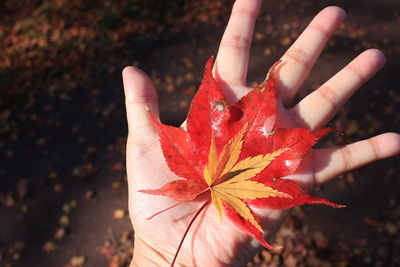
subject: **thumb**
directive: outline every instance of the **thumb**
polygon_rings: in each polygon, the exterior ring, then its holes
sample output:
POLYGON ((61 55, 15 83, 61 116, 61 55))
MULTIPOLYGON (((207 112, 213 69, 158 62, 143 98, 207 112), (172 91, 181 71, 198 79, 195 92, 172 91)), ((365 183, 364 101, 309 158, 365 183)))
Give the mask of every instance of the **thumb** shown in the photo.
POLYGON ((145 143, 154 142, 155 132, 150 121, 149 112, 151 112, 155 118, 159 119, 159 113, 157 95, 154 85, 150 78, 142 71, 138 68, 129 66, 122 71, 124 91, 125 93, 125 101, 128 125, 128 139, 136 143, 145 143))

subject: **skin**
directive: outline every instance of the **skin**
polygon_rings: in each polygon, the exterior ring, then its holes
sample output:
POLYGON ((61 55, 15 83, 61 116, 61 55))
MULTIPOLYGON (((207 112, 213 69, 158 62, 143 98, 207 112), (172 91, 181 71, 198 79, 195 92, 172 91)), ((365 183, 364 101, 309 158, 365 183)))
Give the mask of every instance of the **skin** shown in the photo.
MULTIPOLYGON (((159 117, 157 97, 154 85, 147 75, 135 67, 126 67, 123 71, 123 76, 129 132, 127 144, 127 166, 129 189, 129 208, 131 220, 135 231, 134 257, 131 266, 169 266, 184 232, 190 220, 202 203, 185 203, 147 221, 147 217, 177 202, 169 198, 138 193, 138 190, 159 188, 167 182, 178 179, 167 167, 160 148, 157 135, 149 121, 148 110, 159 117)), ((337 111, 357 89, 377 72, 385 64, 385 57, 379 50, 371 49, 363 52, 324 84, 293 107, 289 108, 294 96, 309 73, 328 39, 345 18, 345 12, 339 7, 326 7, 315 17, 297 40, 282 57, 285 63, 279 74, 278 89, 279 109, 277 126, 286 128, 302 127, 314 130, 324 127, 337 111)), ((257 242, 241 231, 225 217, 221 223, 214 207, 208 206, 196 220, 184 242, 175 266, 244 266, 260 248, 257 242)), ((357 168, 380 159, 396 155, 400 152, 400 135, 395 133, 386 133, 371 138, 344 146, 312 150, 294 175, 286 178, 297 180, 306 190, 311 190, 316 186, 326 183, 344 172, 357 168)), ((233 103, 251 89, 246 85, 249 51, 255 22, 262 0, 236 0, 230 19, 220 45, 214 68, 214 77, 220 84, 230 103, 233 103)), ((262 218, 262 224, 267 240, 278 230, 288 211, 277 210, 254 210, 262 218)))

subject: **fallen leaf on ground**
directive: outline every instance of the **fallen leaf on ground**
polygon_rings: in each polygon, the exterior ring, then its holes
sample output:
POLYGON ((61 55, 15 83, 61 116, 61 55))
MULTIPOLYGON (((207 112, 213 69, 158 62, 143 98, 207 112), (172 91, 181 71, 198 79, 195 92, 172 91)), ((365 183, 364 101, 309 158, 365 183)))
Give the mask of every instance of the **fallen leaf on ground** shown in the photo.
POLYGON ((66 232, 64 228, 60 228, 58 229, 57 229, 55 234, 54 237, 55 240, 59 240, 59 241, 63 239, 65 236, 66 232))
POLYGON ((69 217, 67 216, 62 216, 60 219, 60 224, 64 226, 65 226, 69 225, 70 221, 69 217))
POLYGON ((51 241, 47 241, 49 242, 46 242, 43 246, 42 250, 46 253, 48 254, 53 252, 58 248, 57 244, 51 241))
POLYGON ((125 216, 125 211, 121 209, 117 209, 112 212, 112 217, 115 219, 123 219, 125 216))
POLYGON ((83 256, 75 256, 73 257, 72 257, 70 261, 71 265, 75 267, 76 265, 76 267, 81 266, 85 263, 85 257, 83 256))

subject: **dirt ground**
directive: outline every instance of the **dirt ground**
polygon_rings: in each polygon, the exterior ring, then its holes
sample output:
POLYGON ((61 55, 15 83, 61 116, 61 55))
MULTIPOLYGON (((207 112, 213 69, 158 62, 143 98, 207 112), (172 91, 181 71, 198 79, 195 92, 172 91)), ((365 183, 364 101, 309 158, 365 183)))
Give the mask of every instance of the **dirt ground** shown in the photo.
MULTIPOLYGON (((168 18, 160 19, 151 17, 157 5, 150 1, 143 1, 143 5, 149 4, 143 17, 146 28, 140 24, 137 32, 123 31, 118 20, 107 20, 108 30, 122 33, 110 47, 99 45, 99 39, 86 43, 79 62, 64 54, 47 63, 46 55, 51 58, 54 47, 31 46, 29 54, 40 48, 45 56, 32 59, 43 62, 36 67, 26 66, 19 68, 17 54, 12 54, 9 43, 0 50, 0 206, 0 266, 128 266, 133 250, 133 231, 127 215, 127 191, 124 152, 127 132, 121 76, 121 69, 127 65, 137 65, 153 78, 159 92, 160 110, 163 122, 178 126, 184 119, 201 77, 204 63, 210 55, 216 54, 219 42, 228 18, 232 1, 185 1, 183 14, 168 6, 156 11, 161 14, 174 10, 168 18), (59 79, 57 70, 63 72, 59 79), (9 57, 11 64, 4 63, 9 57)), ((399 157, 397 156, 346 174, 320 189, 315 194, 349 206, 343 210, 324 207, 303 207, 294 210, 272 242, 277 248, 273 251, 261 251, 247 266, 400 266, 400 184, 399 157)), ((349 17, 329 43, 298 96, 299 100, 321 84, 363 50, 370 48, 382 48, 387 58, 387 65, 374 78, 361 88, 332 121, 330 126, 341 131, 344 135, 332 135, 325 140, 324 146, 340 145, 370 137, 388 131, 400 132, 400 2, 395 0, 347 1, 333 0, 329 4, 344 7, 349 17)), ((328 1, 308 0, 272 0, 266 1, 257 24, 251 53, 248 84, 262 81, 269 66, 278 59, 318 11, 328 5, 328 1)), ((8 32, 7 27, 32 16, 34 28, 38 7, 51 14, 55 9, 48 11, 42 6, 66 1, 25 1, 27 6, 17 5, 11 1, 6 1, 0 5, 0 12, 7 12, 0 21, 0 41, 19 37, 15 32, 8 32)), ((92 10, 81 9, 76 16, 80 17, 92 10)), ((108 7, 113 11, 117 4, 110 2, 108 7)), ((146 9, 138 4, 140 15, 146 9)))

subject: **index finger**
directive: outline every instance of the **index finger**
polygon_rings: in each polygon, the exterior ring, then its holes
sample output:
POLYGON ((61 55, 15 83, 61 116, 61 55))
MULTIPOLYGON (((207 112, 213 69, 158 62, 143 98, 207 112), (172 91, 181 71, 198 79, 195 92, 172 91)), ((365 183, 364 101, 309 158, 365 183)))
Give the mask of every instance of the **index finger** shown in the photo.
MULTIPOLYGON (((237 85, 245 86, 249 59, 249 53, 253 35, 255 22, 260 10, 262 2, 261 0, 237 0, 234 4, 228 24, 221 41, 214 68, 214 78, 231 89, 236 96, 244 94, 239 90, 243 89, 237 85)), ((223 92, 226 94, 232 92, 223 92)))

